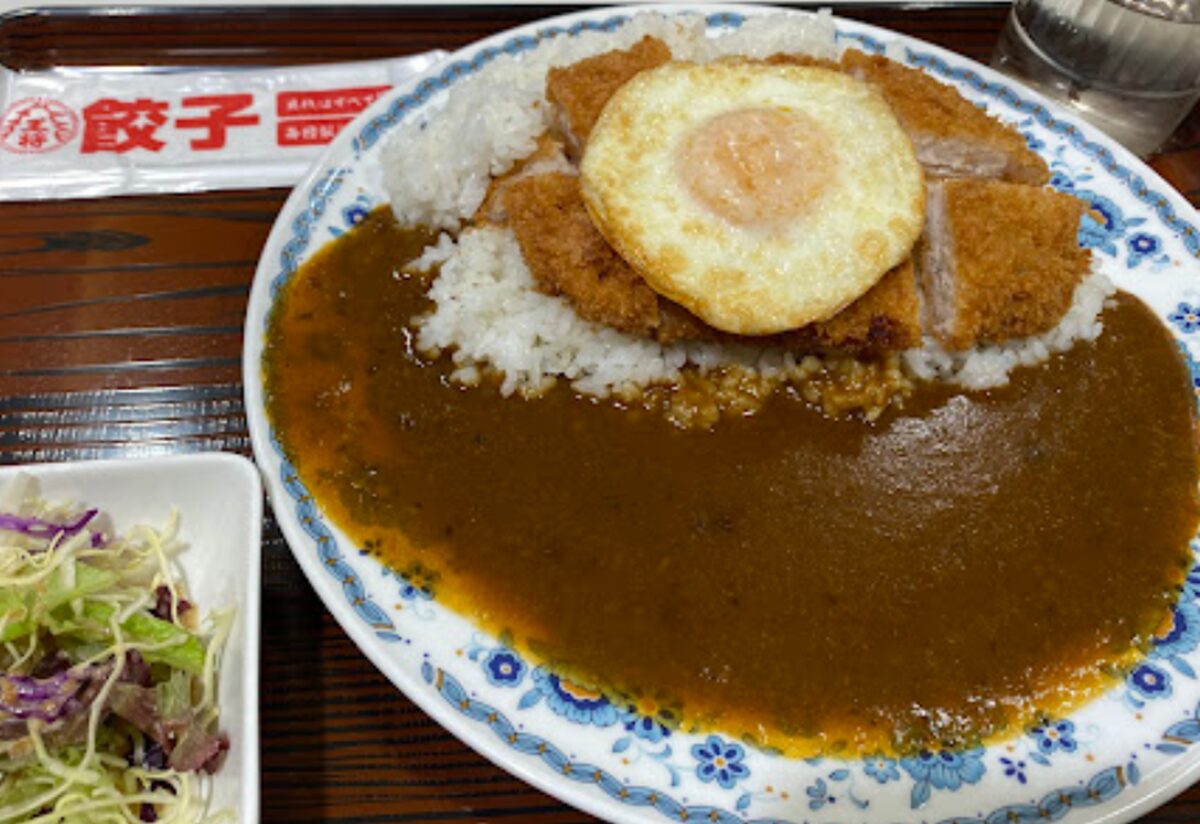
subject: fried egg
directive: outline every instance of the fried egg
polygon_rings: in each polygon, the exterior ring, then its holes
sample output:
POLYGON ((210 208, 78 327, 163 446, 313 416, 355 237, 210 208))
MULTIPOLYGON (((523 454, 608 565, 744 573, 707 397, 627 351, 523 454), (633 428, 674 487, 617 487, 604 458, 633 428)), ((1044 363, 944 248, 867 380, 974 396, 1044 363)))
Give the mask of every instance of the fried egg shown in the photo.
POLYGON ((716 328, 738 334, 763 336, 829 318, 873 286, 888 270, 908 257, 924 220, 924 179, 912 146, 885 101, 865 83, 830 69, 742 61, 707 64, 672 63, 638 74, 611 97, 590 135, 580 167, 583 197, 597 228, 654 290, 679 303, 716 328))

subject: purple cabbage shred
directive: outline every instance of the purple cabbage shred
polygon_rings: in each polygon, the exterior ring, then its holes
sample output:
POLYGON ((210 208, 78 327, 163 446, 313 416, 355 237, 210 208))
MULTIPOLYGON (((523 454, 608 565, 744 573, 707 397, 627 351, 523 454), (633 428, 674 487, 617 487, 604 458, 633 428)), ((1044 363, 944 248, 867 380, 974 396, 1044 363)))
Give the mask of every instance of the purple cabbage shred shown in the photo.
POLYGON ((113 667, 111 663, 82 665, 42 678, 26 675, 0 675, 0 740, 19 738, 27 734, 27 725, 30 720, 38 720, 46 724, 61 722, 69 725, 72 719, 89 708, 98 691, 99 684, 110 675, 113 667))
MULTIPOLYGON (((60 534, 69 537, 81 531, 98 515, 99 510, 93 508, 82 513, 75 521, 66 523, 56 523, 30 516, 22 516, 10 513, 0 513, 0 530, 12 531, 38 538, 52 540, 60 534)), ((91 536, 91 545, 96 548, 103 546, 105 542, 103 535, 96 533, 91 536)))
POLYGON ((72 700, 88 679, 86 673, 68 670, 43 679, 35 678, 31 676, 5 675, 0 676, 0 714, 21 720, 36 719, 51 724, 70 712, 72 700))

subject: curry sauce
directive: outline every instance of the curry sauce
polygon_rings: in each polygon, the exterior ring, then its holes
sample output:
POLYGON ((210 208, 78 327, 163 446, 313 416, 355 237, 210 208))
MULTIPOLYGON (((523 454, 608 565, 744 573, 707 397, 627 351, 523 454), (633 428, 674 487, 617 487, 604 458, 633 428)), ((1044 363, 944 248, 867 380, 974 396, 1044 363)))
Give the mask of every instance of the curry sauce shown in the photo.
POLYGON ((646 410, 580 398, 561 386, 536 399, 502 398, 491 385, 467 389, 449 382, 449 359, 429 360, 415 351, 408 321, 426 309, 422 281, 396 272, 430 240, 379 211, 303 265, 281 296, 271 321, 265 358, 269 414, 288 455, 325 512, 359 544, 432 588, 438 598, 567 677, 690 727, 715 728, 793 752, 905 752, 936 745, 963 745, 1014 732, 1045 715, 1061 714, 1110 685, 1144 653, 1178 595, 1198 517, 1193 390, 1170 335, 1141 302, 1122 294, 1104 316, 1104 334, 1039 368, 1019 369, 1005 389, 969 394, 944 386, 920 383, 902 410, 889 409, 876 422, 824 416, 793 393, 778 390, 755 415, 721 420, 711 430, 683 430, 646 410))

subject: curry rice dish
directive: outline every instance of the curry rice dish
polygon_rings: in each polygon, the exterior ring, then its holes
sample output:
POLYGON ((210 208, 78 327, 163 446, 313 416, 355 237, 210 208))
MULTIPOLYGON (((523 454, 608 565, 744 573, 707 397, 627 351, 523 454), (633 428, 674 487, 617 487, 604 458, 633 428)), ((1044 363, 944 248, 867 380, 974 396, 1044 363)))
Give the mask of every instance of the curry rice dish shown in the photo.
MULTIPOLYGON (((264 359, 269 415, 289 458, 326 513, 357 543, 565 677, 683 728, 718 729, 796 754, 892 752, 968 745, 1019 732, 1024 725, 1066 712, 1115 683, 1163 631, 1184 576, 1198 519, 1194 396, 1169 332, 1137 299, 1118 293, 1102 312, 1104 332, 1035 367, 1015 369, 1005 387, 974 393, 948 382, 911 380, 902 405, 884 404, 876 420, 827 414, 787 386, 760 394, 752 414, 728 415, 710 426, 682 428, 647 405, 583 396, 561 381, 528 398, 506 397, 484 376, 469 388, 456 381, 448 353, 422 352, 414 318, 428 317, 440 273, 403 265, 422 257, 437 232, 404 226, 383 208, 303 264, 282 293, 272 315, 264 359)), ((820 359, 880 357, 935 336, 948 351, 1041 332, 1059 323, 1088 264, 1072 241, 1081 206, 1040 186, 1038 163, 995 125, 937 129, 937 119, 908 112, 880 85, 903 126, 929 130, 912 138, 927 173, 962 160, 957 176, 932 178, 926 228, 913 259, 893 268, 843 312, 772 340, 820 359), (1028 235, 1021 250, 1001 241, 1015 230, 1028 235), (1032 267, 1033 283, 1015 281, 1015 268, 1032 267)), ((482 200, 473 224, 506 225, 538 288, 561 296, 582 316, 646 340, 731 340, 647 286, 591 223, 571 169, 607 96, 599 88, 637 73, 614 69, 663 56, 657 44, 551 75, 546 91, 560 125, 482 200), (572 69, 588 82, 571 86, 572 69)), ((893 75, 894 69, 847 55, 844 66, 893 75)))

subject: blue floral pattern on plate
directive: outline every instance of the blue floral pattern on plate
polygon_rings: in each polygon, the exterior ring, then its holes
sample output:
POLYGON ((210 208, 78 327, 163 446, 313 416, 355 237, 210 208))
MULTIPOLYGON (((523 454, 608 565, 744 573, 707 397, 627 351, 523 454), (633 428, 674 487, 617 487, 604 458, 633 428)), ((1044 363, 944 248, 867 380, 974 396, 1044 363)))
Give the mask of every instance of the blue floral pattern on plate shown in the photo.
POLYGON ((897 763, 894 759, 882 756, 875 756, 864 760, 863 769, 865 774, 880 784, 885 784, 891 781, 900 779, 900 773, 897 763))
POLYGON ((514 688, 521 684, 527 667, 521 658, 514 652, 506 648, 502 648, 491 651, 484 660, 483 665, 488 682, 495 686, 514 688))
POLYGON ((1184 302, 1180 302, 1175 311, 1168 316, 1168 320, 1186 334, 1195 333, 1200 327, 1200 305, 1194 305, 1184 302))
POLYGON ((1045 721, 1029 730, 1029 735, 1035 739, 1038 748, 1043 756, 1049 756, 1056 752, 1073 753, 1079 747, 1074 737, 1075 727, 1072 721, 1064 719, 1056 721, 1045 721))
POLYGON ((932 790, 957 790, 965 784, 975 784, 984 776, 986 768, 982 760, 984 752, 982 747, 959 752, 944 750, 935 752, 923 751, 915 756, 900 759, 900 765, 910 775, 914 782, 911 792, 911 807, 920 808, 929 800, 932 790))
POLYGON ((716 735, 709 735, 705 742, 691 746, 691 752, 697 763, 695 773, 700 780, 707 783, 715 782, 725 789, 732 789, 737 783, 750 776, 750 769, 744 764, 745 750, 740 744, 726 741, 716 735))
MULTIPOLYGON (((413 570, 388 570, 368 555, 343 554, 341 534, 331 528, 271 438, 256 391, 262 334, 273 297, 321 240, 345 232, 381 201, 371 169, 386 133, 456 83, 503 56, 523 54, 554 38, 615 31, 628 19, 603 8, 500 36, 452 57, 426 77, 386 95, 334 143, 323 166, 295 191, 269 241, 252 296, 247 338, 248 412, 256 450, 288 541, 320 595, 382 670, 444 723, 496 760, 519 763, 538 785, 594 812, 625 820, 743 822, 844 822, 953 821, 957 824, 1079 819, 1089 810, 1106 815, 1116 803, 1132 803, 1157 787, 1142 775, 1155 775, 1200 751, 1200 685, 1196 680, 1200 572, 1192 572, 1171 621, 1117 693, 1065 719, 1049 719, 1013 741, 978 749, 930 752, 903 759, 876 757, 854 761, 789 759, 716 735, 691 734, 523 659, 504 639, 490 639, 439 603, 429 582, 413 570)), ((878 52, 892 39, 906 58, 1019 126, 1029 144, 1052 164, 1052 185, 1086 198, 1091 207, 1080 236, 1123 288, 1135 290, 1183 336, 1200 331, 1194 314, 1200 303, 1195 278, 1200 242, 1192 211, 1142 167, 1087 128, 1075 125, 1002 79, 938 49, 851 22, 838 21, 838 37, 878 52)), ((733 29, 758 9, 706 7, 710 31, 733 29)), ((1183 348, 1200 399, 1200 368, 1183 348)))
POLYGON ((536 705, 544 699, 553 712, 577 724, 605 727, 613 726, 619 719, 619 713, 615 705, 600 692, 555 674, 543 666, 537 666, 532 673, 533 687, 520 699, 520 708, 527 709, 536 705))
POLYGON ((626 711, 624 726, 626 730, 632 733, 634 737, 644 740, 652 744, 656 744, 671 736, 671 730, 661 721, 651 715, 640 715, 635 707, 629 706, 626 711))

